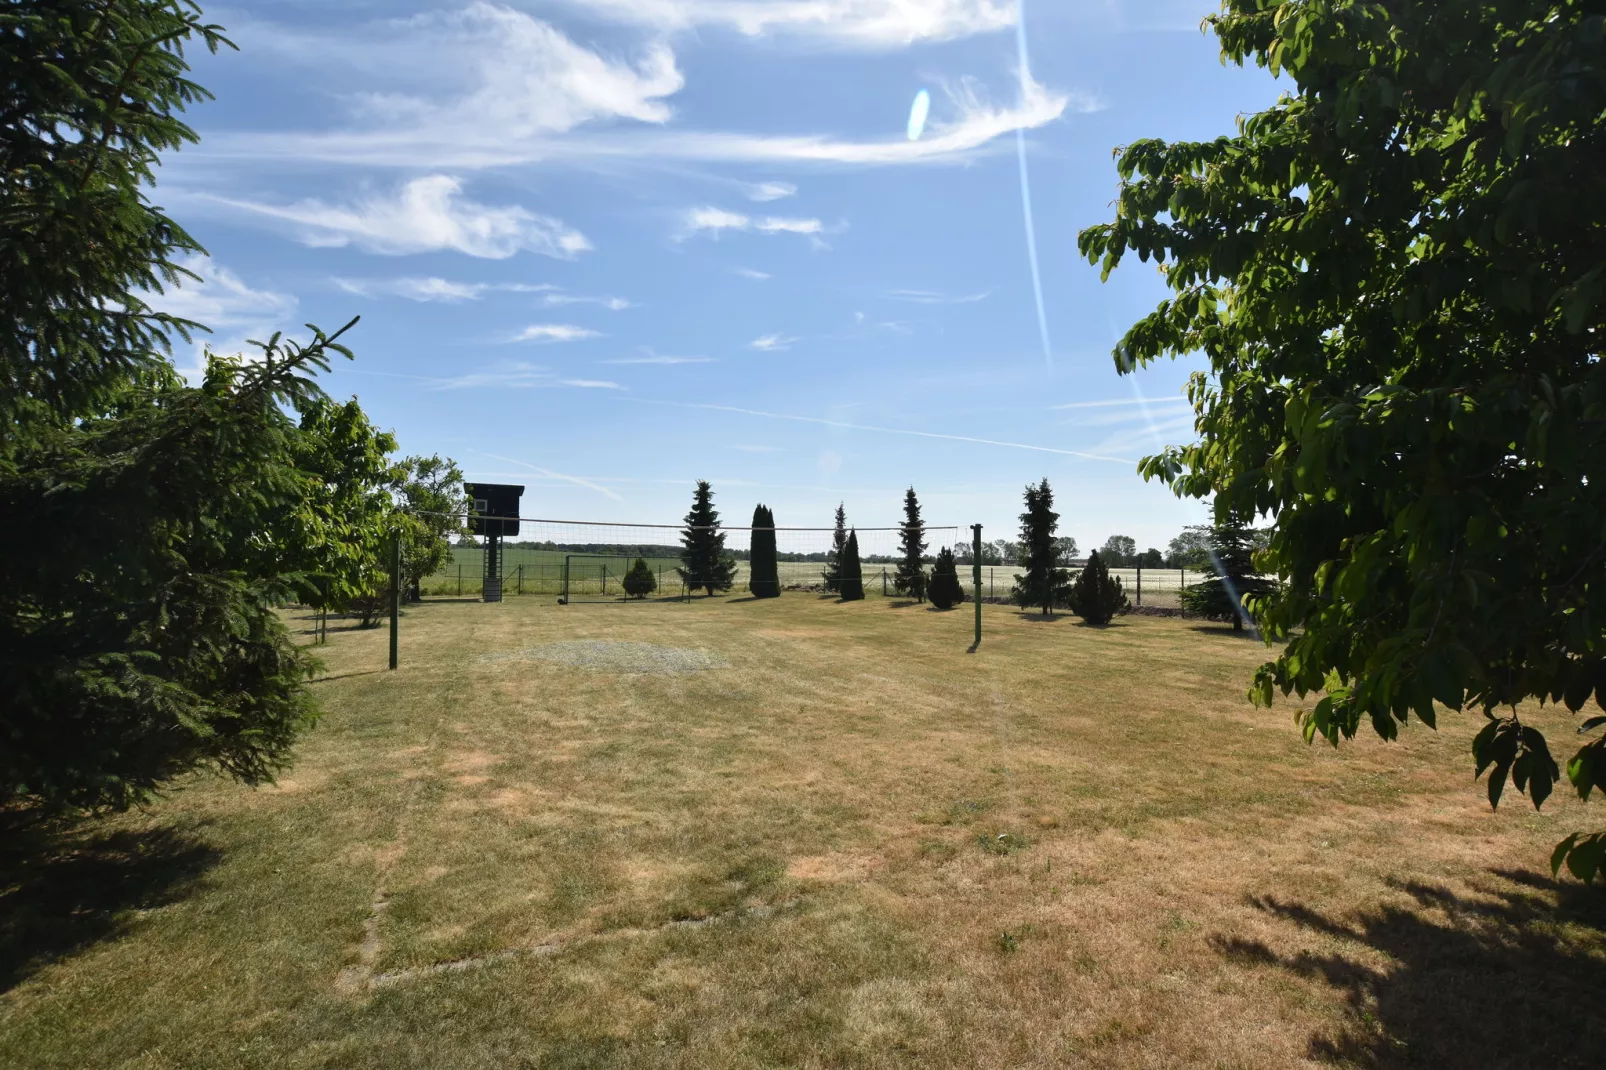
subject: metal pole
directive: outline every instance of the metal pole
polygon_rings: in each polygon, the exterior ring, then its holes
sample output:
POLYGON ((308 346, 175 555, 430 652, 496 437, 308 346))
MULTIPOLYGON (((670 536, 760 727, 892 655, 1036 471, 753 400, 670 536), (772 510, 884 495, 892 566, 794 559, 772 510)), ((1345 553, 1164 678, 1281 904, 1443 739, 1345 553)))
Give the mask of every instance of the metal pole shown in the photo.
POLYGON ((975 595, 975 647, 979 648, 982 635, 981 566, 982 525, 976 523, 973 527, 973 583, 975 595))
POLYGON ((1136 570, 1136 604, 1141 606, 1142 602, 1142 567, 1138 566, 1136 570))
POLYGON ((396 533, 392 539, 390 607, 389 667, 393 671, 398 667, 398 645, 401 566, 401 545, 400 534, 396 533))

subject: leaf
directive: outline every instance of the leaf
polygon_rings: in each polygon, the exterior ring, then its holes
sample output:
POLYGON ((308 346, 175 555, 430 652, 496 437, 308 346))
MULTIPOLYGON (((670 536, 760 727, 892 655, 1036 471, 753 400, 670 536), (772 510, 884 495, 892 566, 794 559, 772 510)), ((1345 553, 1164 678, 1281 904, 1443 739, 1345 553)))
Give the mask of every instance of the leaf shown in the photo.
POLYGON ((1551 856, 1550 863, 1553 878, 1559 874, 1560 870, 1574 846, 1578 841, 1581 834, 1573 833, 1558 843, 1551 856))

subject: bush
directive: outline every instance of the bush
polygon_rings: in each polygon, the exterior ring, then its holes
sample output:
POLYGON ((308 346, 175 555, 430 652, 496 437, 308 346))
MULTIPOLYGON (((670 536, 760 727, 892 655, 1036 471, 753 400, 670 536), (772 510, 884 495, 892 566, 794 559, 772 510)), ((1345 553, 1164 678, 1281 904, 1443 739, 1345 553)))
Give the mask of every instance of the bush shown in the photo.
POLYGON ((1106 626, 1116 615, 1130 608, 1120 580, 1111 576, 1098 551, 1093 551, 1086 565, 1071 588, 1069 600, 1071 611, 1091 625, 1106 626))
POLYGON ((637 558, 622 580, 622 586, 628 596, 641 599, 654 592, 658 586, 656 577, 652 569, 644 558, 637 558))
POLYGON ((951 549, 944 548, 939 553, 929 581, 928 590, 929 599, 938 610, 948 610, 964 601, 964 596, 957 570, 955 557, 951 549))

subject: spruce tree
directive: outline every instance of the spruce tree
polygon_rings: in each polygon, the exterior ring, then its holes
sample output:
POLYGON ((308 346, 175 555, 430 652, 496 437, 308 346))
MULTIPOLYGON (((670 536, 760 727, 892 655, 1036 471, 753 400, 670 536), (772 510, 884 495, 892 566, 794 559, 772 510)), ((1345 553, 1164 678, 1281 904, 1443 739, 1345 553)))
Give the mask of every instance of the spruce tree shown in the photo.
POLYGON ((1055 535, 1059 515, 1052 510, 1054 495, 1046 478, 1038 485, 1027 485, 1024 494, 1026 510, 1020 517, 1021 523, 1020 563, 1025 570, 1017 579, 1012 593, 1022 607, 1040 606, 1044 615, 1050 614, 1054 605, 1064 603, 1069 583, 1068 572, 1061 566, 1060 545, 1055 535))
POLYGON ((622 580, 623 589, 628 596, 641 599, 654 592, 657 587, 657 580, 651 567, 645 559, 638 557, 624 576, 622 580))
POLYGON ((1093 551, 1086 566, 1068 592, 1071 611, 1091 625, 1105 626, 1119 613, 1124 612, 1130 607, 1119 578, 1112 577, 1098 551, 1093 551))
POLYGON ((964 601, 963 591, 957 569, 957 562, 952 550, 945 547, 938 554, 929 583, 929 599, 938 610, 948 610, 964 601))
POLYGON ((840 594, 840 582, 842 571, 842 562, 847 540, 847 531, 845 519, 845 508, 840 502, 836 512, 832 547, 828 554, 826 566, 823 572, 823 581, 826 591, 840 594))
POLYGON ((750 546, 750 591, 755 598, 769 598, 778 597, 780 593, 777 556, 777 544, 773 513, 767 506, 760 504, 754 510, 750 546))
POLYGON ((1230 621, 1235 631, 1243 631, 1246 609, 1242 602, 1246 596, 1266 594, 1276 589, 1275 582, 1256 576, 1252 558, 1258 534, 1232 514, 1210 530, 1204 542, 1214 559, 1207 553, 1205 566, 1214 573, 1208 580, 1181 592, 1182 608, 1211 620, 1230 621))
POLYGON ((923 557, 927 547, 924 537, 924 525, 916 492, 912 487, 907 490, 904 506, 905 518, 900 530, 900 560, 895 571, 894 586, 901 593, 907 593, 919 601, 925 601, 926 578, 923 565, 923 557))
POLYGON ((840 560, 839 590, 841 601, 849 601, 861 600, 865 597, 858 541, 855 531, 849 530, 840 560))
POLYGON ((682 532, 682 566, 676 571, 690 590, 702 588, 710 595, 731 589, 734 583, 735 562, 725 555, 724 533, 719 530, 719 513, 713 508, 711 486, 708 481, 698 480, 694 494, 694 504, 685 519, 686 527, 682 532))

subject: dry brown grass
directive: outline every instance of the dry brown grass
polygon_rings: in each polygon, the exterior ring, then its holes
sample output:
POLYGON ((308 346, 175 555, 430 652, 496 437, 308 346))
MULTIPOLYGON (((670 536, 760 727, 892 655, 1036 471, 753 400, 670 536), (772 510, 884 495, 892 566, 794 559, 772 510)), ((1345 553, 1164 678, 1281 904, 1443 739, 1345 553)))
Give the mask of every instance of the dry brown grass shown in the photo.
MULTIPOLYGON (((775 601, 562 608, 533 602, 423 605, 405 618, 401 672, 385 674, 383 632, 336 633, 321 694, 330 711, 279 788, 257 792, 197 779, 145 814, 95 826, 9 883, 4 902, 28 923, 0 931, 0 1065, 54 1067, 1188 1067, 1593 1065, 1606 1031, 1590 1002, 1606 979, 1606 916, 1596 895, 1552 883, 1543 869, 1550 844, 1589 816, 1572 798, 1490 814, 1469 779, 1470 718, 1387 745, 1367 739, 1336 753, 1303 745, 1285 707, 1256 712, 1242 694, 1263 647, 1190 622, 1135 617, 1102 631, 987 606, 987 642, 967 655, 969 614, 791 596, 775 601), (692 674, 617 674, 495 654, 586 638, 655 644, 711 653, 728 667, 692 674)), ((1567 719, 1534 714, 1559 733, 1567 719)))

